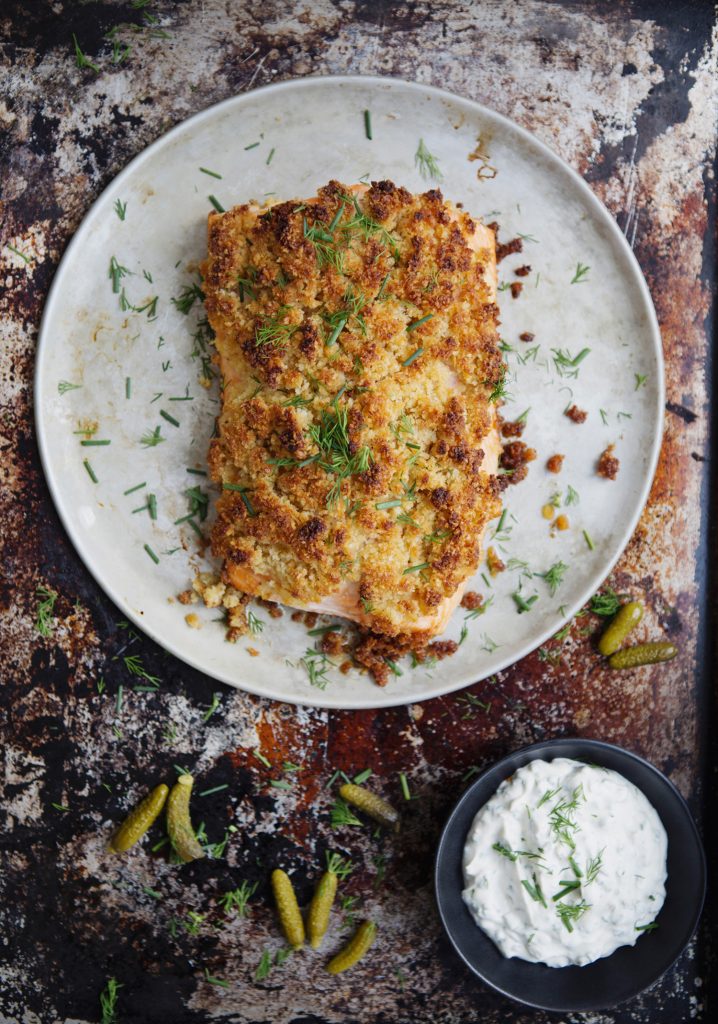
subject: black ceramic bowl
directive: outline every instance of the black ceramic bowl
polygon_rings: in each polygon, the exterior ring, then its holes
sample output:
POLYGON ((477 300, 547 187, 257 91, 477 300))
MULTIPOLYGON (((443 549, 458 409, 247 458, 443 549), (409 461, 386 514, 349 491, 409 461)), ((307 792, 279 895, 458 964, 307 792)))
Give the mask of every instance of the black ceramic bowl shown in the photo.
POLYGON ((435 872, 436 899, 443 925, 459 956, 481 980, 499 992, 526 1005, 542 1009, 567 1012, 604 1009, 631 998, 654 984, 681 954, 695 931, 705 898, 706 864, 700 837, 684 800, 671 782, 647 761, 618 747, 603 742, 579 739, 561 739, 535 744, 513 753, 482 774, 465 792, 448 819, 439 844, 435 872), (618 772, 641 790, 658 813, 668 836, 666 899, 657 920, 658 928, 641 936, 633 947, 621 947, 612 955, 585 966, 555 968, 503 956, 488 936, 476 925, 462 899, 463 880, 462 856, 466 838, 476 813, 496 791, 499 785, 519 768, 536 759, 552 760, 558 756, 587 761, 618 772))

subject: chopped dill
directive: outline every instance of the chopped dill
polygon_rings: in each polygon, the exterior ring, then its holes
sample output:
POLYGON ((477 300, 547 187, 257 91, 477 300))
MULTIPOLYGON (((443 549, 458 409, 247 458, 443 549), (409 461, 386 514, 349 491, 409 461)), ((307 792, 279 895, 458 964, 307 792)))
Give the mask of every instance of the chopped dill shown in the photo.
POLYGON ((100 72, 99 67, 91 61, 89 59, 84 53, 80 47, 75 32, 72 36, 74 47, 76 62, 77 67, 81 69, 89 68, 96 73, 100 72))
POLYGON ((40 586, 36 588, 36 594, 40 599, 36 607, 36 617, 35 628, 40 635, 46 638, 52 634, 54 627, 54 610, 55 604, 58 598, 58 593, 50 588, 45 586, 40 586))
POLYGON ((154 447, 166 440, 166 438, 161 435, 161 426, 157 426, 153 431, 146 431, 140 440, 143 447, 147 448, 154 447))
POLYGON ((285 347, 294 332, 298 329, 297 325, 286 322, 286 318, 292 307, 288 305, 281 305, 274 316, 267 319, 255 329, 255 345, 259 346, 270 345, 275 348, 285 347))
POLYGON ((196 301, 204 301, 205 296, 200 286, 196 282, 188 285, 184 285, 178 297, 172 297, 171 302, 180 313, 187 315, 190 311, 196 301))
POLYGON ((591 351, 589 348, 584 348, 574 357, 568 350, 560 349, 552 349, 554 365, 557 373, 562 377, 569 378, 577 378, 580 366, 582 362, 591 351))
POLYGON ((122 221, 126 220, 125 219, 127 207, 127 202, 123 203, 119 198, 115 202, 113 208, 118 217, 122 221))
POLYGON ((565 565, 561 560, 551 566, 545 573, 537 573, 533 575, 543 578, 549 588, 550 595, 553 597, 563 581, 565 574, 568 570, 569 566, 565 565))
POLYGON ((255 615, 250 609, 247 613, 247 622, 249 629, 253 636, 257 636, 262 633, 265 624, 264 620, 255 615))
POLYGON ((227 891, 219 897, 218 902, 227 915, 234 911, 240 917, 246 917, 248 912, 247 907, 249 901, 256 891, 258 887, 258 882, 250 883, 244 879, 240 886, 232 890, 227 891))
POLYGON ((362 822, 356 815, 350 806, 341 798, 337 798, 332 806, 330 810, 330 824, 332 828, 336 828, 344 826, 361 826, 362 822))
MULTIPOLYGON (((132 273, 127 268, 120 265, 114 255, 110 258, 108 276, 112 283, 112 291, 116 294, 120 294, 120 283, 122 278, 132 273)), ((124 295, 124 288, 121 293, 124 295)))
POLYGON ((122 986, 115 978, 109 978, 105 987, 100 996, 101 1020, 101 1024, 116 1024, 117 1020, 116 1012, 119 990, 122 986))
POLYGON ((584 265, 580 262, 578 262, 572 279, 570 283, 573 284, 586 282, 588 273, 590 270, 590 266, 584 265))
POLYGON ((438 159, 429 151, 424 142, 423 138, 420 137, 418 147, 415 154, 415 165, 418 169, 421 176, 425 179, 433 179, 437 181, 441 181, 443 176, 439 167, 438 159))
POLYGON ((345 406, 340 406, 338 399, 335 399, 331 410, 322 410, 320 422, 309 427, 308 432, 312 440, 319 450, 319 456, 317 463, 325 472, 335 475, 336 479, 327 496, 326 502, 329 507, 340 497, 342 481, 353 475, 365 472, 373 460, 370 449, 365 445, 352 453, 348 425, 348 412, 345 406))
POLYGON ((568 931, 573 933, 573 924, 591 907, 583 899, 579 902, 574 904, 568 904, 564 902, 560 902, 556 904, 556 910, 557 914, 568 931))

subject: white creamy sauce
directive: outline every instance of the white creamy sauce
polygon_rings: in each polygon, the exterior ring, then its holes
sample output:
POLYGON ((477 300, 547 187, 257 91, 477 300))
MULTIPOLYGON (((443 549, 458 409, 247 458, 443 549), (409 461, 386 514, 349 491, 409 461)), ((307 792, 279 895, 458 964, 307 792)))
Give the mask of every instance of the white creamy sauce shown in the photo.
POLYGON ((505 781, 473 820, 464 851, 464 900, 477 924, 485 931, 504 955, 556 967, 587 964, 611 954, 620 946, 633 945, 657 916, 665 899, 667 837, 660 818, 645 796, 632 784, 616 772, 561 757, 550 762, 534 760, 505 781))

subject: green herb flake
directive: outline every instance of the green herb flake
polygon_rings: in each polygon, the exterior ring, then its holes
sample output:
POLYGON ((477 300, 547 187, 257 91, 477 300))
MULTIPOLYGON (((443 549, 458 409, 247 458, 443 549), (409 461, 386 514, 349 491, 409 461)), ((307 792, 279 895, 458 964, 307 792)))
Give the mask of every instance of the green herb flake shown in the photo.
POLYGON ((220 706, 220 693, 213 693, 211 703, 205 712, 202 717, 202 722, 206 724, 220 706))
POLYGON ((195 282, 191 284, 187 284, 182 287, 179 297, 171 297, 171 302, 181 314, 188 315, 195 303, 204 301, 205 296, 199 284, 195 282))
POLYGON ((330 824, 332 828, 337 828, 345 826, 361 826, 362 822, 355 814, 351 807, 341 798, 337 798, 332 806, 330 810, 330 824))
POLYGON ((511 594, 511 596, 515 603, 519 614, 525 613, 530 611, 533 605, 537 602, 539 598, 538 593, 526 598, 518 591, 511 594))
POLYGON ((249 901, 256 891, 258 887, 258 882, 250 883, 246 880, 243 880, 240 886, 224 893, 219 897, 218 902, 227 915, 234 911, 240 917, 246 917, 248 912, 247 907, 249 901))
POLYGON ((441 181, 443 176, 439 167, 438 159, 429 151, 424 142, 423 138, 420 137, 418 147, 415 154, 415 165, 418 169, 421 176, 425 179, 433 179, 437 181, 441 181))
POLYGON ((115 202, 113 208, 118 217, 121 221, 125 221, 127 206, 127 202, 123 203, 119 198, 115 202))
POLYGON ((98 479, 88 459, 83 460, 83 464, 89 476, 93 483, 98 484, 98 479))
POLYGON ((117 1006, 119 990, 122 986, 115 978, 109 978, 105 987, 100 996, 101 1020, 101 1024, 117 1024, 117 1006))
POLYGON ((72 36, 77 67, 81 69, 90 69, 99 74, 100 70, 98 66, 91 61, 89 59, 82 50, 74 32, 72 36))
POLYGON ((221 214, 225 212, 225 209, 215 196, 210 194, 207 198, 216 211, 221 214))
POLYGON ((563 581, 565 574, 568 570, 569 566, 565 565, 561 560, 551 566, 545 573, 539 573, 533 574, 544 579, 549 589, 551 596, 555 596, 558 589, 563 581))
POLYGON ((363 113, 364 121, 365 134, 367 139, 371 141, 373 138, 372 131, 371 112, 366 108, 363 113))
POLYGON ((160 416, 168 422, 177 428, 181 427, 180 426, 180 422, 174 417, 163 409, 160 409, 159 412, 160 416))
MULTIPOLYGON (((411 332, 425 323, 432 319, 434 315, 433 313, 429 313, 418 319, 407 324, 406 329, 407 332, 411 332)), ((421 355, 421 350, 417 350, 421 355)), ((416 352, 414 356, 416 358, 416 352)), ((406 363, 402 365, 407 365, 406 363)))
POLYGON ((36 617, 35 628, 40 635, 46 638, 52 634, 54 627, 54 610, 55 604, 58 598, 58 593, 50 588, 45 586, 40 586, 36 588, 36 595, 40 599, 36 607, 36 617))
POLYGON ((402 366, 406 367, 409 366, 417 359, 422 355, 424 351, 423 347, 419 347, 405 360, 402 362, 402 366))
POLYGON ((199 167, 199 171, 203 173, 216 179, 220 180, 222 179, 222 175, 207 168, 203 167, 199 167))
POLYGON ((548 908, 548 907, 539 882, 535 873, 533 873, 533 884, 524 878, 521 882, 522 886, 525 888, 532 900, 541 904, 544 908, 548 908))
POLYGON ((573 932, 573 924, 591 907, 583 899, 580 902, 572 904, 562 902, 556 903, 556 910, 557 914, 569 933, 573 932))
POLYGON ((590 353, 591 349, 586 347, 580 351, 577 355, 573 356, 570 351, 562 349, 551 349, 553 356, 553 360, 556 371, 561 377, 574 379, 578 377, 580 365, 583 361, 590 353))
POLYGON ((571 284, 587 282, 587 276, 590 270, 590 267, 579 262, 578 262, 572 279, 571 280, 571 284))

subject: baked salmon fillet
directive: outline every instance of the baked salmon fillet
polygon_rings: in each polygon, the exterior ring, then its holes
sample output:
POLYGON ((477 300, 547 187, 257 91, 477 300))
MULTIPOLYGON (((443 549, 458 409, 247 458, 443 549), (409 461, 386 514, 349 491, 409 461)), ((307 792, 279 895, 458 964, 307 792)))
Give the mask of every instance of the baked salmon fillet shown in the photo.
POLYGON ((212 535, 212 553, 223 562, 223 582, 245 593, 301 609, 343 616, 378 634, 425 642, 443 630, 479 563, 485 525, 500 513, 498 399, 505 370, 497 330, 495 234, 444 199, 437 189, 416 196, 388 181, 353 187, 332 181, 313 198, 260 207, 255 203, 208 215, 208 256, 202 267, 207 314, 213 330, 222 379, 222 406, 208 458, 212 477, 222 488, 212 535))

